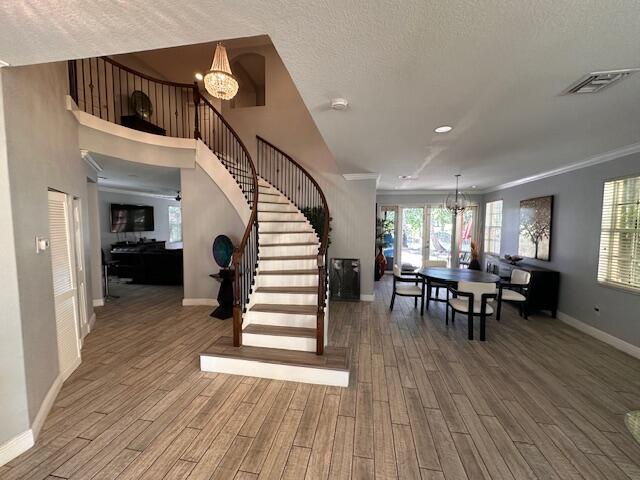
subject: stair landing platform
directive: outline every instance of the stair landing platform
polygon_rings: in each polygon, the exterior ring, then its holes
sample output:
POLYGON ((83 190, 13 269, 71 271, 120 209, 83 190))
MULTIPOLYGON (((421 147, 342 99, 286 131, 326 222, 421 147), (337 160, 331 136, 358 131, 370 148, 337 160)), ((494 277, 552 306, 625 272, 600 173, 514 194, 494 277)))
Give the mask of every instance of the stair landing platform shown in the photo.
POLYGON ((337 347, 325 347, 323 355, 317 355, 313 352, 305 352, 271 348, 247 346, 233 347, 231 337, 220 337, 204 352, 200 354, 200 367, 202 371, 232 374, 315 384, 345 387, 349 386, 350 354, 349 349, 337 347))

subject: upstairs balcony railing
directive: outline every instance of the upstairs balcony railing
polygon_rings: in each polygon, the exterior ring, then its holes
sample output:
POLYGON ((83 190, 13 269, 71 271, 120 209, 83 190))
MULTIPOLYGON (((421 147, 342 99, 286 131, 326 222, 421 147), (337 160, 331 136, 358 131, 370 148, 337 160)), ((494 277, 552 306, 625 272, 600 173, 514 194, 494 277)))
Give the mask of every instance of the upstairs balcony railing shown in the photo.
POLYGON ((232 264, 235 271, 233 325, 234 345, 241 346, 242 319, 253 285, 258 259, 258 225, 257 221, 258 181, 255 165, 243 142, 214 106, 202 96, 196 84, 186 84, 157 79, 123 65, 107 57, 94 58, 68 61, 69 81, 69 92, 79 109, 107 121, 151 133, 173 137, 201 139, 217 157, 235 179, 244 194, 251 211, 250 218, 239 245, 235 247, 232 264))

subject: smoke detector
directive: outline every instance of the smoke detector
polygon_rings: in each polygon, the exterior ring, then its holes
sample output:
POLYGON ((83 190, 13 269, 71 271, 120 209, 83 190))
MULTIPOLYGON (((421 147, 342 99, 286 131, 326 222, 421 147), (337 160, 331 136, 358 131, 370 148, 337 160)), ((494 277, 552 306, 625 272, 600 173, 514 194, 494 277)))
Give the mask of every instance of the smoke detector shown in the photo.
POLYGON ((633 69, 626 69, 606 71, 594 72, 587 74, 574 83, 564 91, 563 90, 562 95, 592 93, 596 93, 613 84, 627 77, 636 72, 640 69, 635 68, 633 69))
POLYGON ((331 108, 335 110, 345 110, 348 106, 348 102, 346 99, 342 98, 335 98, 331 100, 331 108))

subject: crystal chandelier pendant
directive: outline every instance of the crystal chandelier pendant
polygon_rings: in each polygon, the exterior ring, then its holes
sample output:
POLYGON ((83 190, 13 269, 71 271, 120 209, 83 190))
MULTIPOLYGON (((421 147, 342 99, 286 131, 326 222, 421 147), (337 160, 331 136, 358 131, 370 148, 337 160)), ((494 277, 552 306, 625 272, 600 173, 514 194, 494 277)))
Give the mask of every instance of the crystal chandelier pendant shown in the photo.
POLYGON ((214 54, 214 58, 210 70, 204 75, 204 84, 206 89, 213 97, 225 100, 230 100, 237 94, 239 86, 231 71, 225 47, 220 43, 218 43, 214 54))

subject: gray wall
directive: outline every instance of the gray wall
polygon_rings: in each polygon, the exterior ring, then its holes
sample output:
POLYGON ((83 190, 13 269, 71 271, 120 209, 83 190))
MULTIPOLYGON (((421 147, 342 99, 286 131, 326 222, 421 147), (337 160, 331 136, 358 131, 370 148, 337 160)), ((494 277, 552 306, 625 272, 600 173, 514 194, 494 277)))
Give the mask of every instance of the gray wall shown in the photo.
MULTIPOLYGON (((78 146, 78 131, 75 119, 65 108, 65 96, 67 92, 67 79, 66 62, 61 63, 1 69, 4 116, 11 120, 5 124, 9 179, 12 205, 23 344, 29 418, 30 422, 35 418, 45 396, 58 374, 58 365, 50 252, 35 254, 34 239, 37 235, 48 236, 48 188, 54 189, 81 198, 84 209, 84 235, 88 236, 88 208, 86 208, 87 174, 78 146)), ((93 315, 93 309, 90 305, 91 295, 87 294, 87 319, 93 315)), ((91 292, 91 276, 86 279, 88 292, 91 292)), ((13 369, 20 369, 20 365, 12 365, 13 369)), ((19 409, 10 413, 20 415, 19 409)), ((85 258, 90 258, 89 252, 85 252, 85 258)), ((20 341, 18 337, 7 341, 20 341)))
POLYGON ((230 237, 234 244, 238 244, 244 232, 244 226, 242 221, 234 208, 220 189, 200 166, 196 165, 196 169, 181 169, 181 183, 183 226, 183 237, 184 249, 183 253, 184 269, 184 298, 195 299, 216 299, 220 284, 215 280, 209 277, 209 274, 217 273, 219 269, 213 258, 211 247, 214 239, 217 235, 224 234, 230 237))
POLYGON ((28 429, 30 424, 27 397, 27 388, 25 375, 21 317, 19 295, 18 270, 15 253, 16 249, 14 231, 5 128, 5 120, 3 100, 4 80, 7 70, 3 67, 0 71, 0 228, 3 233, 0 237, 0 277, 2 284, 0 291, 0 304, 2 311, 0 318, 0 445, 28 429))
POLYGON ((598 261, 603 184, 605 180, 633 174, 640 175, 640 154, 634 154, 612 161, 500 191, 489 193, 484 196, 485 201, 503 199, 503 220, 501 254, 518 252, 519 202, 524 199, 554 194, 553 230, 551 241, 551 262, 527 260, 541 266, 559 271, 561 275, 559 311, 636 346, 640 346, 640 295, 600 285, 596 281, 598 261), (600 308, 600 316, 593 310, 596 303, 600 308))
POLYGON ((168 206, 173 205, 180 206, 180 203, 172 199, 139 195, 126 193, 118 193, 102 191, 98 190, 98 207, 100 222, 100 240, 102 248, 108 254, 111 245, 119 240, 129 240, 133 241, 140 237, 169 242, 168 206), (147 232, 130 232, 117 234, 110 231, 110 203, 117 203, 154 206, 154 230, 147 232))

